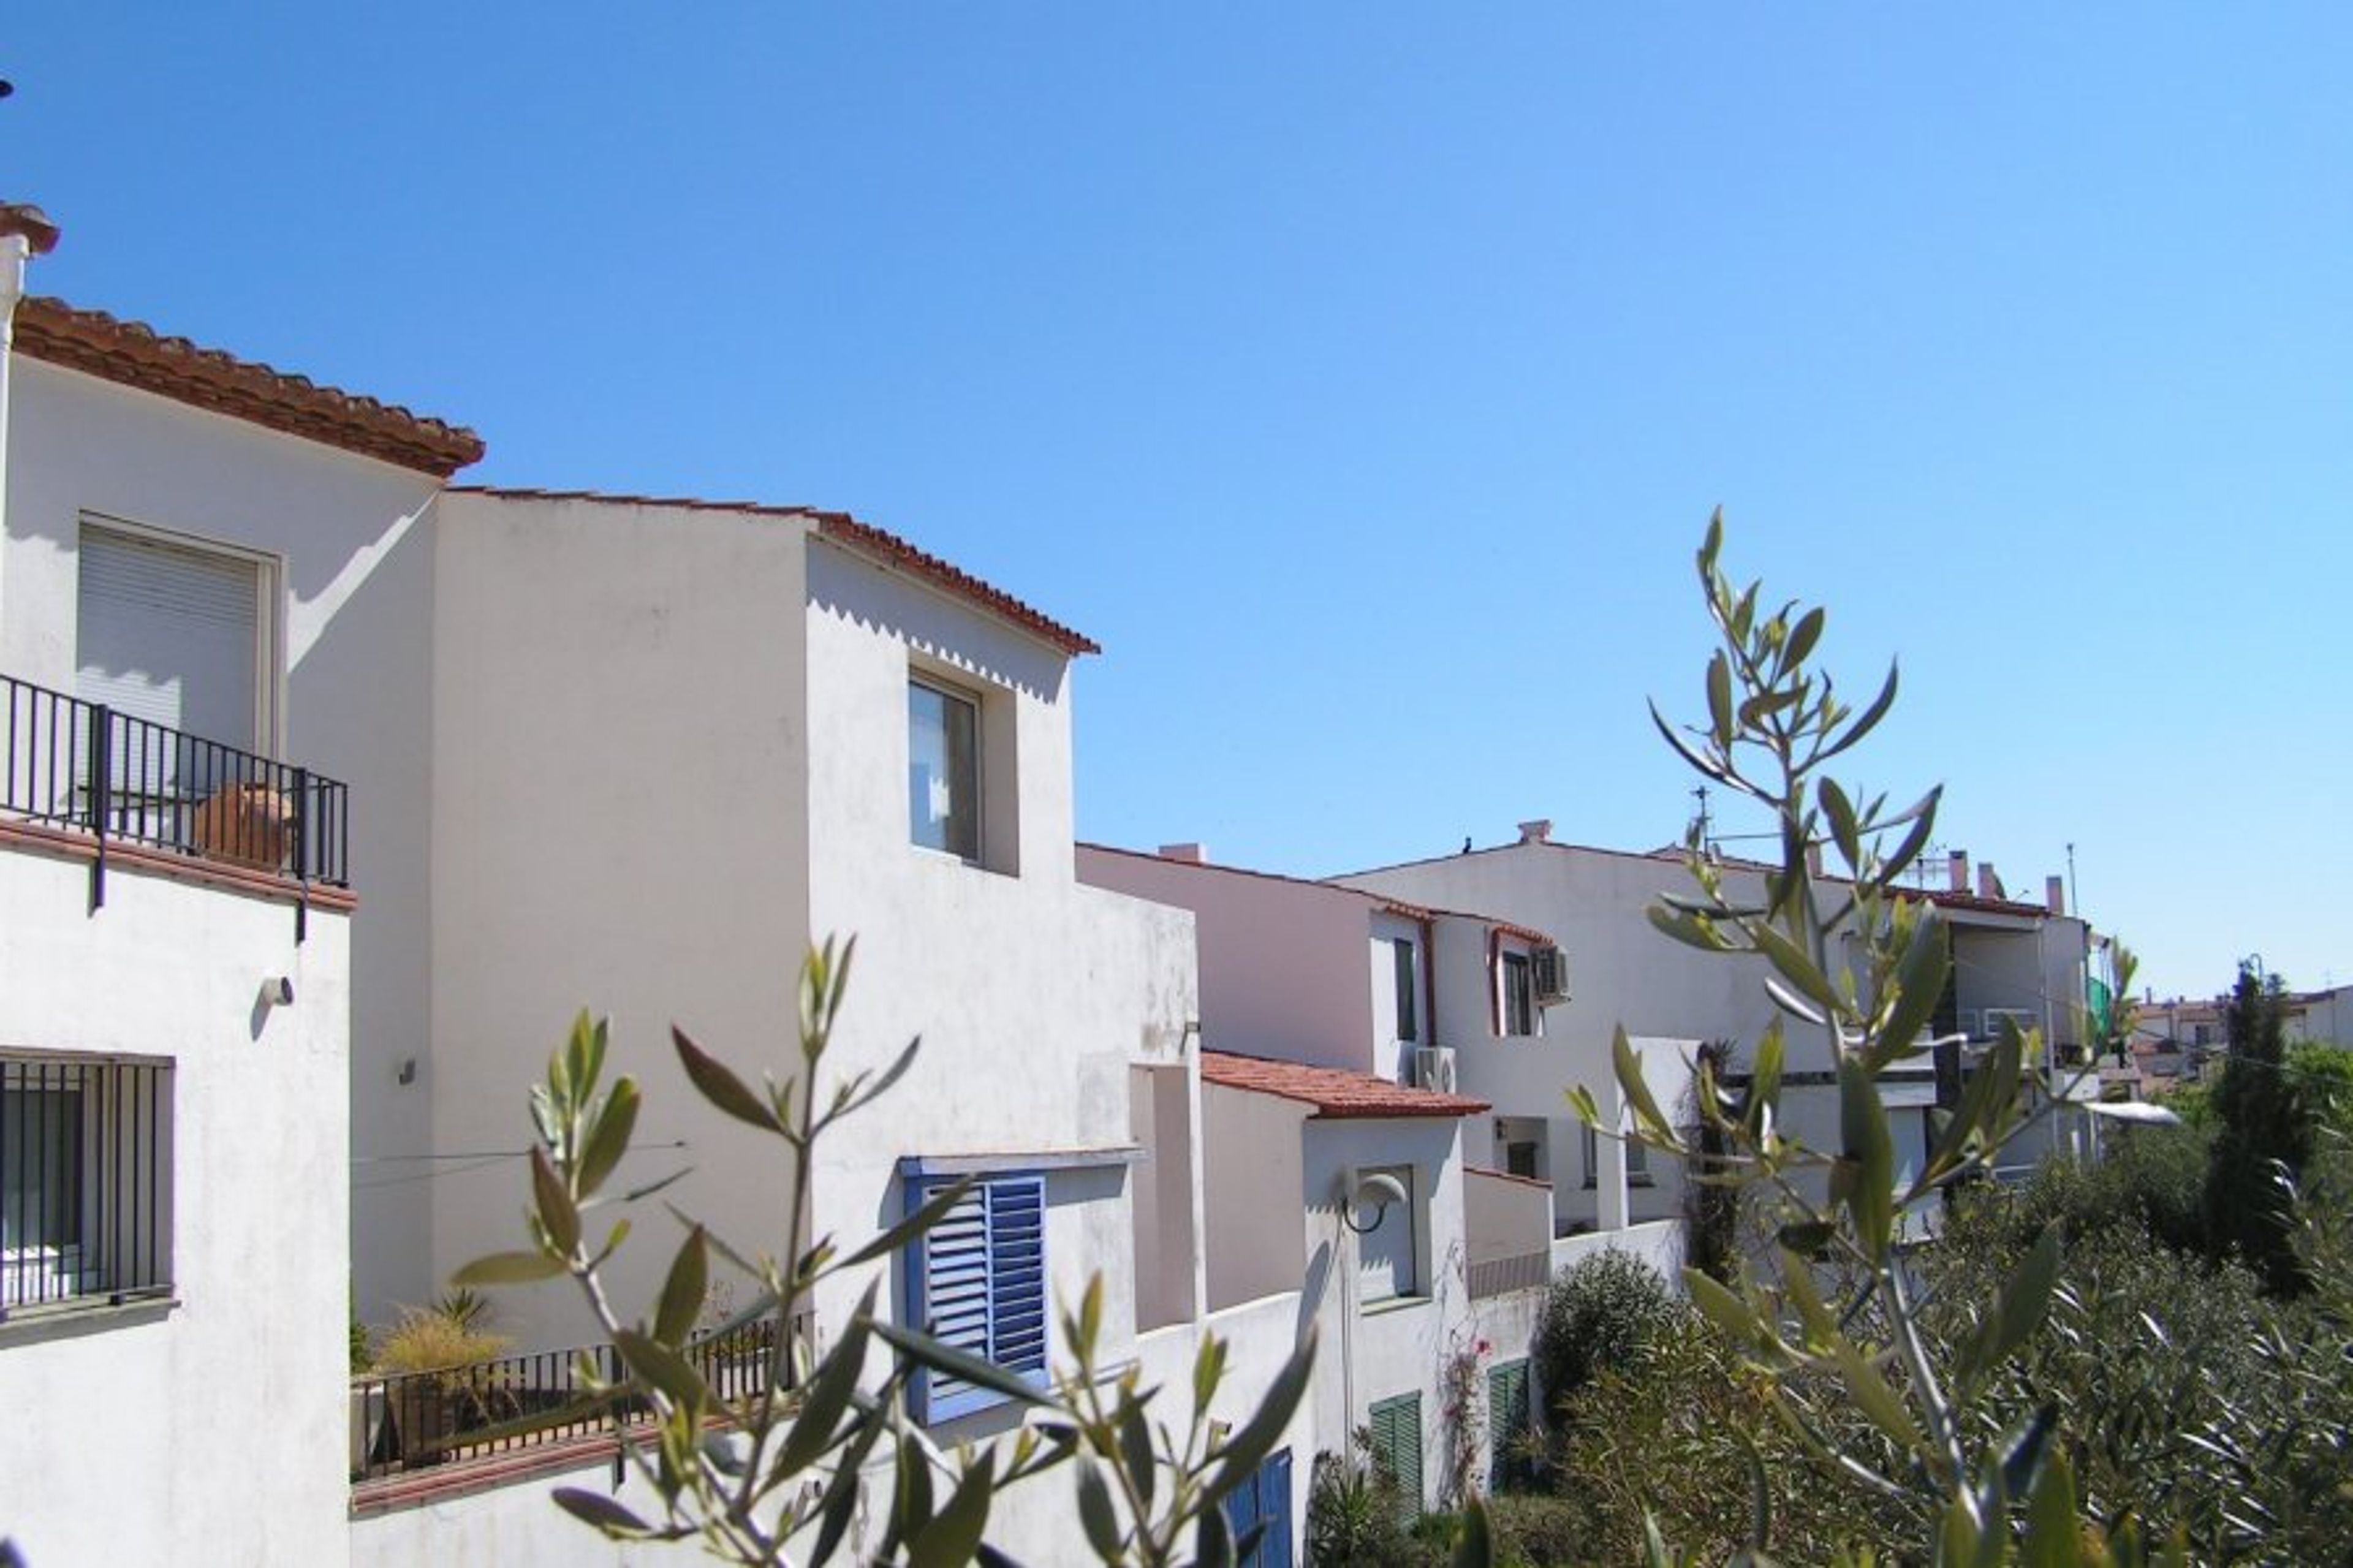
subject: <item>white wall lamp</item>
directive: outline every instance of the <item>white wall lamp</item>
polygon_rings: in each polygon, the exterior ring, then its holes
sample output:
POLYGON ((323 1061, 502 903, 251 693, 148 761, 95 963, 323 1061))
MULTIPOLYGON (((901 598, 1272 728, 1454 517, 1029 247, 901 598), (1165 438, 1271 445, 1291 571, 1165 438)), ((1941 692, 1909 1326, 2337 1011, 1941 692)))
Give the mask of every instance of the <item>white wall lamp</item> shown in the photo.
POLYGON ((1340 1215, 1341 1223, 1357 1236, 1366 1235, 1381 1227, 1388 1206, 1407 1202, 1408 1194, 1403 1185, 1395 1176, 1383 1173, 1368 1173, 1359 1177, 1349 1195, 1349 1203, 1340 1215), (1368 1223, 1359 1224, 1354 1216, 1355 1212, 1366 1207, 1373 1208, 1373 1216, 1368 1223))
POLYGON ((259 1005, 264 1013, 274 1007, 291 1005, 294 1000, 294 989, 290 977, 281 975, 267 977, 261 983, 259 996, 259 1005))

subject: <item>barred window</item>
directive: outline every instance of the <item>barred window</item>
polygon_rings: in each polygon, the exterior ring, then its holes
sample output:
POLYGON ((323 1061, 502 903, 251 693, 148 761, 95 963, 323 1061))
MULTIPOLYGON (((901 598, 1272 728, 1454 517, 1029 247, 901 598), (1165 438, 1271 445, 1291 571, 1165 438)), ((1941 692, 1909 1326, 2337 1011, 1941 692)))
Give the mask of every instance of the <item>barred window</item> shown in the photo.
POLYGON ((171 1288, 170 1215, 172 1066, 166 1061, 8 1052, 0 1056, 0 1320, 50 1308, 119 1304, 142 1297, 168 1295, 171 1288))

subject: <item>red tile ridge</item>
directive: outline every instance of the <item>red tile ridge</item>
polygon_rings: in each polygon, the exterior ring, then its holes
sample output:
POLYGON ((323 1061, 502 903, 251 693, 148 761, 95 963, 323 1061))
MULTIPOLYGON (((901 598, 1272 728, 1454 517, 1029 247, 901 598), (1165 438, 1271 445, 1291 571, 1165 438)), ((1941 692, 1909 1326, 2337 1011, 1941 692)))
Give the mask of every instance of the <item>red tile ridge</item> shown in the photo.
POLYGON ((20 302, 15 319, 15 348, 26 355, 198 407, 444 479, 483 456, 484 443, 472 430, 327 385, 97 310, 78 308, 53 298, 28 295, 20 302))
POLYGON ((1356 1119, 1456 1118, 1487 1112, 1491 1103, 1467 1097, 1412 1088, 1365 1073, 1205 1049, 1200 1057, 1203 1081, 1220 1087, 1270 1095, 1313 1106, 1314 1119, 1356 1119))
POLYGON ((891 533, 844 512, 798 505, 601 491, 481 485, 448 486, 451 492, 525 500, 579 500, 797 519, 815 523, 818 535, 886 568, 902 571, 1016 626, 1072 657, 1101 652, 1099 644, 980 579, 891 533))

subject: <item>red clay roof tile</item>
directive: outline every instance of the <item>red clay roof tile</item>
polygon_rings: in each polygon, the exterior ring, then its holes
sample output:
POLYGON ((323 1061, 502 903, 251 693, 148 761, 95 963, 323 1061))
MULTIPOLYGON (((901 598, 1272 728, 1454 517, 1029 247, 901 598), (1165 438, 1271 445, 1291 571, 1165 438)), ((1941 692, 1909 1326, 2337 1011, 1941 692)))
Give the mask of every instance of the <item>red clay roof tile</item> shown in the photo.
POLYGON ((1202 1080, 1217 1086, 1276 1096, 1314 1106, 1315 1118, 1347 1119, 1452 1118, 1483 1113, 1491 1109, 1488 1101, 1412 1088, 1362 1073, 1205 1049, 1201 1056, 1202 1080))
POLYGON ((480 458, 485 447, 474 431, 323 384, 99 311, 77 308, 53 298, 28 296, 20 302, 15 319, 15 347, 27 355, 206 409, 442 478, 480 458))

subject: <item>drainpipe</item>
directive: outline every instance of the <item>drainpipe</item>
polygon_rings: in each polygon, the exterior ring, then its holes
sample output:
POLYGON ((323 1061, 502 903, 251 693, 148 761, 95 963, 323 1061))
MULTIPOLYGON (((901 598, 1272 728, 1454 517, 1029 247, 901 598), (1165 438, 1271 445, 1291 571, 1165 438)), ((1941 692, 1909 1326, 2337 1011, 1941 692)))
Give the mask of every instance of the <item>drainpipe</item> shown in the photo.
MULTIPOLYGON (((8 488, 8 451, 13 443, 9 395, 14 357, 14 315, 23 295, 26 265, 33 256, 47 254, 55 247, 59 230, 38 208, 28 205, 0 204, 0 540, 5 540, 8 488)), ((5 550, 0 548, 0 559, 5 559, 5 550)))

